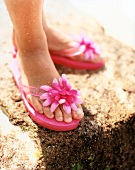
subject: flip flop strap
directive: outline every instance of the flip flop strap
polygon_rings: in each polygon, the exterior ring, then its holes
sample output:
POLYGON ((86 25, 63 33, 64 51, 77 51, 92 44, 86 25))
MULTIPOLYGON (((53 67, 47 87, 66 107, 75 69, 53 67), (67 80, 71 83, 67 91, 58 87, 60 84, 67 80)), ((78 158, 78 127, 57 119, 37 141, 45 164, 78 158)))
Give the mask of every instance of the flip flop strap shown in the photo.
POLYGON ((40 97, 44 92, 42 89, 31 86, 27 86, 23 84, 22 85, 21 78, 20 76, 19 81, 19 87, 25 94, 29 94, 36 97, 40 97))

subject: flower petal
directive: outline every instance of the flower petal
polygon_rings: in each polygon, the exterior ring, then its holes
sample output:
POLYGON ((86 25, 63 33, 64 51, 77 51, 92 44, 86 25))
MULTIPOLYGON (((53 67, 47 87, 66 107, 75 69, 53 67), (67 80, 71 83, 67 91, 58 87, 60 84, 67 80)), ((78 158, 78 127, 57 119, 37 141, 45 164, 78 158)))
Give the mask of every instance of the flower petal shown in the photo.
POLYGON ((69 90, 73 87, 69 84, 67 84, 67 88, 65 88, 69 90))
POLYGON ((67 81, 66 74, 62 74, 62 79, 61 80, 63 87, 66 86, 67 86, 67 81))
POLYGON ((71 106, 72 110, 77 111, 77 106, 73 103, 69 106, 71 106))
POLYGON ((64 103, 63 106, 64 111, 68 114, 72 113, 71 112, 71 107, 68 105, 70 104, 64 103))
POLYGON ((70 95, 66 97, 66 101, 71 104, 71 103, 75 103, 73 102, 75 101, 77 97, 75 96, 70 96, 70 95))
POLYGON ((55 78, 54 77, 53 83, 57 83, 58 85, 58 80, 55 78))
POLYGON ((79 45, 81 46, 77 48, 79 49, 75 52, 68 55, 69 57, 76 56, 81 54, 86 50, 86 46, 84 45, 79 45))
POLYGON ((48 98, 43 104, 43 106, 48 106, 55 101, 54 100, 53 98, 48 98))
POLYGON ((59 95, 59 91, 54 89, 53 88, 50 92, 52 96, 54 96, 59 95))
POLYGON ((93 62, 94 58, 94 55, 92 51, 90 51, 89 54, 89 60, 90 58, 93 62))
POLYGON ((67 94, 72 95, 79 95, 80 94, 78 90, 73 89, 68 92, 67 93, 67 94))
POLYGON ((60 95, 56 95, 58 96, 55 96, 55 100, 59 101, 60 97, 60 95))
POLYGON ((83 100, 79 98, 75 98, 77 99, 73 102, 77 105, 84 103, 83 102, 83 100))
POLYGON ((40 88, 46 91, 48 91, 52 90, 52 87, 45 85, 41 86, 40 88))
POLYGON ((96 44, 95 43, 91 43, 89 49, 94 49, 92 50, 96 49, 96 44))
POLYGON ((84 54, 84 59, 85 61, 89 59, 90 53, 89 55, 89 51, 86 51, 84 54))
POLYGON ((46 93, 43 93, 40 97, 41 101, 42 100, 46 99, 50 97, 50 95, 47 91, 46 93))
POLYGON ((64 99, 60 99, 59 102, 59 104, 61 104, 65 103, 66 100, 64 99))
POLYGON ((56 100, 55 102, 53 102, 50 108, 51 112, 53 113, 59 104, 56 100))
POLYGON ((85 51, 86 51, 86 46, 85 45, 81 45, 79 49, 79 52, 82 53, 85 51))
POLYGON ((61 91, 61 86, 59 84, 55 83, 52 84, 52 85, 54 89, 59 90, 57 91, 61 91))

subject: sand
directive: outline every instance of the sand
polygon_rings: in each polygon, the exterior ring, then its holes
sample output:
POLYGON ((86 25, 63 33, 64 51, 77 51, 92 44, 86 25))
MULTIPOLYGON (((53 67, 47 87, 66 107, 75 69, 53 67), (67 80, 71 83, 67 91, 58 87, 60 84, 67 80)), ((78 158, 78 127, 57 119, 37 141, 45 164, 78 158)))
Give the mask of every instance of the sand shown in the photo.
POLYGON ((7 136, 5 132, 1 133, 1 142, 0 146, 1 156, 1 162, 0 163, 1 169, 11 170, 11 166, 13 170, 71 170, 69 169, 76 170, 108 170, 112 169, 127 170, 135 170, 135 164, 135 103, 135 51, 129 46, 114 39, 113 37, 106 35, 104 28, 94 19, 76 11, 68 5, 64 6, 65 1, 62 3, 64 10, 59 6, 58 8, 54 8, 54 4, 48 5, 49 9, 53 9, 51 12, 48 10, 47 18, 54 26, 59 28, 70 34, 77 34, 84 33, 97 43, 102 48, 102 55, 104 58, 106 63, 105 68, 97 71, 79 70, 72 69, 57 65, 56 66, 60 74, 65 73, 73 86, 81 91, 82 97, 84 101, 83 106, 85 115, 83 120, 80 123, 77 129, 69 132, 55 132, 41 127, 32 121, 27 112, 21 99, 21 96, 13 80, 8 64, 12 57, 9 47, 10 47, 10 35, 8 31, 6 42, 4 39, 0 42, 3 48, 0 55, 7 56, 5 59, 1 59, 0 82, 1 91, 0 98, 0 105, 3 111, 7 116, 9 120, 15 128, 17 127, 20 129, 12 131, 7 136), (18 138, 18 134, 28 133, 29 139, 24 141, 18 138), (26 152, 27 148, 26 143, 29 144, 34 142, 34 146, 28 144, 30 150, 32 146, 34 150, 31 151, 31 156, 26 152), (57 18, 54 19, 54 14, 57 14, 57 18), (16 149, 15 145, 20 148, 20 150, 16 149), (2 148, 7 149, 5 153, 2 148), (31 162, 31 158, 33 158, 33 163, 31 162), (23 144, 17 141, 20 140, 23 144))

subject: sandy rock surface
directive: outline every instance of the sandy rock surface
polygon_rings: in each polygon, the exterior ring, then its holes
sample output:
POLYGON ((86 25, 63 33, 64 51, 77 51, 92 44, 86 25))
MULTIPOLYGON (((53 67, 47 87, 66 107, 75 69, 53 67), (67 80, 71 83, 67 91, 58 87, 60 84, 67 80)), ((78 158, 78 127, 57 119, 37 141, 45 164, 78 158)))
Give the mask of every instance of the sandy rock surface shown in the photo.
MULTIPOLYGON (((22 101, 21 96, 13 80, 8 64, 11 60, 10 45, 10 31, 6 34, 7 38, 0 41, 2 48, 0 54, 0 58, 1 62, 0 67, 0 104, 3 111, 7 116, 12 124, 12 126, 8 121, 7 126, 9 130, 8 133, 2 130, 4 125, 1 124, 0 164, 3 170, 8 170, 10 166, 15 170, 53 170, 88 170, 92 169, 97 170, 108 170, 112 169, 131 170, 135 169, 135 107, 135 51, 130 47, 106 35, 102 26, 95 20, 76 11, 71 7, 63 3, 60 7, 56 4, 48 4, 47 8, 52 10, 47 10, 47 18, 52 24, 70 34, 78 34, 82 33, 87 35, 101 47, 102 51, 102 55, 105 59, 106 65, 104 69, 96 71, 78 70, 72 69, 57 65, 57 68, 60 74, 65 73, 73 86, 81 91, 82 97, 84 101, 83 107, 85 115, 84 119, 80 123, 78 128, 73 131, 67 132, 54 132, 41 127, 36 124, 30 119, 22 101), (28 145, 30 150, 32 149, 30 156, 28 153, 28 145), (22 139, 17 136, 27 136, 22 139), (54 18, 54 14, 58 18, 54 18)), ((4 27, 3 29, 3 35, 5 32, 4 27)))

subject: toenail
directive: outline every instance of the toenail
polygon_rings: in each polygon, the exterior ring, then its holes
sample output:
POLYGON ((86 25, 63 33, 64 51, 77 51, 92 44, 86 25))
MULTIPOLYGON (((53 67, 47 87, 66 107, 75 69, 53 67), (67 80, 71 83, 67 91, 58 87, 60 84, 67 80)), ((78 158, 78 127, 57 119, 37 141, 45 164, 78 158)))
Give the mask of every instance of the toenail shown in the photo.
POLYGON ((43 110, 40 110, 39 113, 43 114, 43 110))
POLYGON ((58 121, 62 121, 63 119, 63 117, 61 116, 57 118, 58 121))
POLYGON ((68 117, 70 118, 66 118, 67 122, 71 122, 72 120, 72 118, 68 117))
POLYGON ((78 108, 77 110, 77 114, 82 114, 82 109, 78 108))
POLYGON ((50 118, 54 118, 54 117, 53 113, 52 115, 47 116, 50 118))

